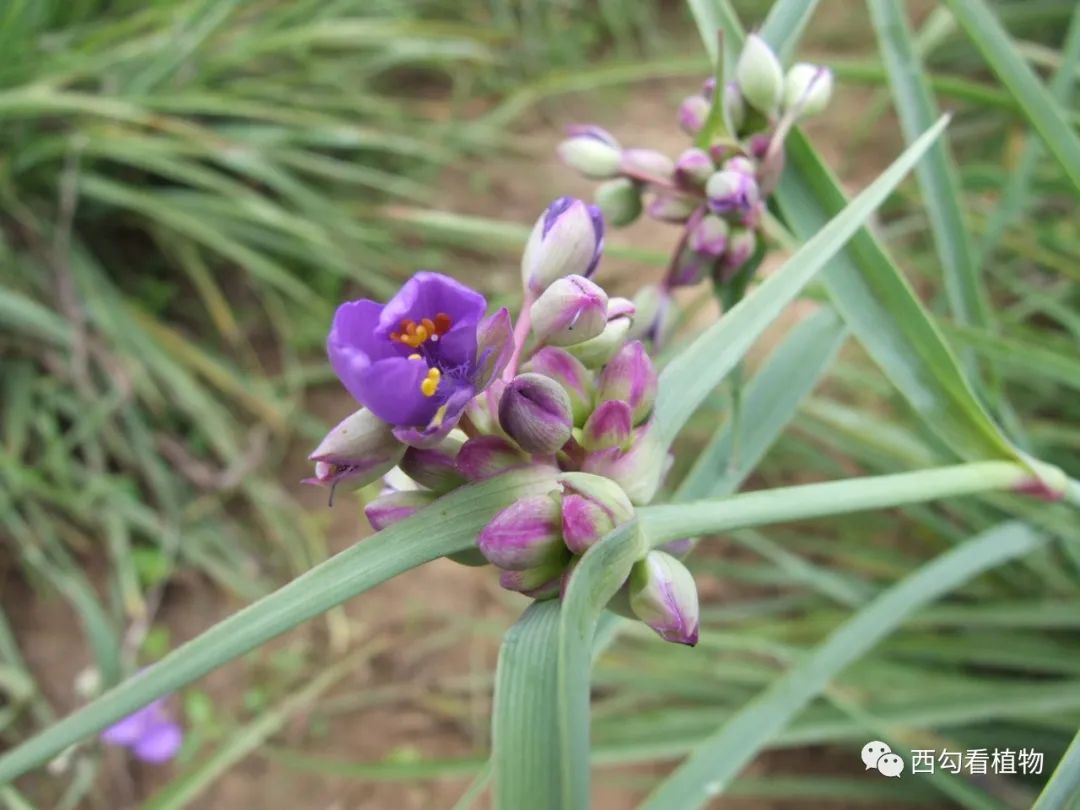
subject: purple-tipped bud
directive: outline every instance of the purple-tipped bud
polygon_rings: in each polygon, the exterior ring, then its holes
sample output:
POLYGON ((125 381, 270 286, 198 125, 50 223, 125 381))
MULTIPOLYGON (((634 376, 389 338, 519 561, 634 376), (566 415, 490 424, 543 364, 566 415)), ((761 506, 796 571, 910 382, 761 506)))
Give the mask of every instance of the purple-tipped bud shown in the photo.
POLYGON ((706 277, 712 270, 716 260, 706 254, 694 250, 687 244, 680 251, 670 269, 667 279, 667 287, 672 288, 696 285, 706 277))
POLYGON ((710 99, 714 96, 716 88, 716 80, 715 76, 709 76, 703 81, 701 95, 703 98, 710 99))
POLYGON ((711 158, 705 150, 697 148, 691 148, 684 151, 676 161, 675 170, 675 180, 682 186, 688 188, 702 188, 716 169, 711 158))
POLYGON ((348 417, 331 430, 309 457, 315 464, 315 477, 304 479, 306 483, 336 487, 347 484, 351 488, 357 488, 380 478, 397 464, 405 452, 406 447, 393 436, 392 427, 365 409, 360 409, 348 417))
POLYGON ((756 177, 756 167, 753 161, 744 155, 735 155, 725 161, 722 167, 723 171, 728 171, 737 172, 752 177, 756 177))
POLYGON ((521 593, 534 599, 544 599, 551 598, 559 594, 563 576, 568 559, 558 559, 539 567, 522 570, 505 570, 501 572, 499 580, 501 586, 505 589, 521 593))
POLYGON ((599 127, 584 125, 579 125, 568 129, 569 138, 560 143, 557 149, 558 156, 566 164, 587 177, 595 179, 606 179, 616 177, 619 173, 621 150, 619 144, 612 135, 599 127))
POLYGON ((590 276, 594 272, 602 254, 604 231, 603 217, 599 208, 572 197, 561 197, 551 203, 536 223, 528 241, 522 259, 522 276, 524 285, 535 294, 539 294, 558 278, 570 275, 590 276))
POLYGON ((418 490, 390 491, 379 496, 366 505, 364 509, 365 515, 373 528, 378 531, 411 516, 431 503, 437 498, 436 493, 418 490))
POLYGON ((579 275, 570 275, 553 281, 534 303, 530 312, 533 332, 541 344, 564 346, 583 342, 600 334, 607 322, 608 297, 604 290, 588 279, 579 275))
POLYGON ((508 440, 495 435, 482 435, 470 439, 464 443, 457 455, 456 464, 458 472, 470 481, 485 480, 508 470, 520 467, 530 463, 530 459, 508 440))
POLYGON ((730 235, 727 249, 722 260, 723 271, 722 280, 728 279, 744 266, 754 253, 757 246, 757 238, 754 232, 747 228, 734 228, 730 235))
POLYGON ((673 179, 675 166, 671 159, 658 151, 650 149, 634 148, 623 151, 620 163, 620 170, 629 177, 644 180, 655 180, 669 182, 673 179))
POLYGON ((565 550, 562 540, 560 495, 550 494, 524 497, 495 515, 478 536, 477 545, 483 555, 493 564, 503 569, 520 571, 550 564, 563 558, 565 550))
POLYGON ((785 112, 795 110, 799 119, 821 113, 827 106, 832 95, 833 79, 832 71, 824 67, 806 63, 797 63, 788 70, 785 79, 783 105, 785 112))
POLYGON ((681 102, 678 112, 678 126, 687 134, 693 136, 698 134, 704 126, 710 111, 710 100, 700 95, 694 95, 688 97, 681 102))
POLYGON ((671 462, 665 446, 657 437, 652 422, 647 422, 636 430, 627 449, 612 448, 588 453, 582 465, 582 471, 609 478, 619 484, 634 504, 648 504, 656 494, 671 462))
POLYGON ((603 369, 600 377, 597 396, 599 401, 619 401, 628 405, 631 412, 633 425, 639 425, 648 417, 656 397, 657 389, 657 371, 642 342, 634 340, 626 344, 603 369))
POLYGON ((750 155, 759 160, 765 157, 769 150, 771 139, 771 135, 767 133, 758 133, 750 137, 749 144, 750 155))
POLYGON ((609 448, 625 448, 630 438, 633 427, 633 413, 630 405, 625 402, 614 400, 608 400, 600 403, 587 419, 582 430, 581 445, 588 451, 601 450, 609 448))
POLYGON ((614 482, 605 478, 578 472, 564 473, 560 478, 564 490, 562 517, 563 538, 566 545, 574 554, 582 554, 591 546, 616 527, 631 519, 634 514, 634 508, 624 491, 614 482))
POLYGON ((499 419, 501 427, 526 452, 534 454, 552 454, 562 447, 571 436, 573 424, 571 405, 568 395, 559 383, 552 379, 537 373, 523 373, 514 378, 507 386, 499 406, 499 419))
POLYGON ((538 373, 554 380, 560 384, 568 395, 575 425, 583 425, 592 407, 594 388, 593 376, 581 362, 566 350, 556 347, 546 346, 537 351, 527 363, 524 370, 538 373))
POLYGON ((418 484, 439 493, 445 493, 465 483, 465 479, 458 470, 456 459, 463 442, 457 438, 449 437, 432 447, 428 448, 409 447, 399 464, 402 471, 418 484))
POLYGON ((607 323, 601 334, 585 342, 566 347, 568 351, 588 368, 598 368, 608 362, 623 345, 632 322, 632 316, 625 314, 624 299, 613 299, 609 302, 607 323))
POLYGON ((607 316, 608 320, 621 317, 626 317, 633 318, 636 313, 636 306, 632 300, 622 297, 614 297, 609 299, 607 311, 607 316))
POLYGON ((714 214, 703 216, 690 232, 687 239, 687 247, 695 253, 715 259, 724 254, 727 245, 730 227, 726 220, 714 214))
POLYGON ((649 217, 663 222, 682 223, 686 222, 698 207, 698 203, 695 199, 675 194, 661 192, 654 195, 646 207, 646 212, 649 217))
POLYGON ((710 210, 717 214, 741 216, 754 208, 760 200, 760 191, 754 178, 741 172, 721 170, 710 177, 706 185, 706 193, 710 210))
POLYGON ((734 134, 738 134, 745 122, 746 116, 746 104, 737 82, 732 81, 727 83, 725 90, 724 102, 730 123, 734 130, 734 134))
POLYGON ((693 550, 697 545, 700 539, 696 537, 690 538, 683 538, 665 543, 659 549, 665 552, 680 560, 685 559, 693 550))
POLYGON ((784 90, 784 78, 781 64, 770 46, 758 34, 751 34, 747 38, 736 65, 736 76, 741 94, 750 106, 767 116, 772 116, 777 112, 784 90))
POLYGON ((653 550, 633 566, 629 580, 628 590, 630 606, 635 615, 667 641, 693 646, 697 644, 699 633, 699 601, 695 583, 689 570, 675 558, 661 551, 653 550))
POLYGON ((608 224, 617 227, 629 225, 639 217, 642 211, 642 202, 639 184, 628 178, 623 177, 607 181, 598 185, 594 193, 594 201, 601 211, 608 224))

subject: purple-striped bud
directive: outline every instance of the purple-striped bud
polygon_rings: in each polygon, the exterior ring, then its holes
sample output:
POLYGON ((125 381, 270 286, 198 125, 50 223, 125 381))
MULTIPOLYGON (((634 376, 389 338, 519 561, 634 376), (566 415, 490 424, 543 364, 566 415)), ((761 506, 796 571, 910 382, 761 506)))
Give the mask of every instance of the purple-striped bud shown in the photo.
POLYGON ((760 191, 754 178, 741 172, 722 170, 710 176, 705 189, 710 210, 721 215, 743 215, 752 210, 760 200, 760 191))
POLYGON ((608 320, 621 317, 633 318, 636 313, 636 307, 633 301, 624 297, 614 297, 609 299, 607 311, 607 316, 608 320))
POLYGON ((678 115, 678 126, 687 134, 693 136, 698 134, 704 126, 710 111, 710 100, 700 95, 693 95, 684 99, 679 106, 678 115))
POLYGON ((602 254, 604 231, 603 217, 599 208, 572 197, 561 197, 552 202, 536 223, 525 248, 521 264, 523 284, 534 293, 539 294, 558 278, 570 275, 590 276, 594 272, 602 254))
POLYGON ((656 494, 671 462, 666 448, 658 438, 652 422, 647 422, 636 430, 627 449, 614 448, 590 452, 585 457, 582 467, 582 471, 609 478, 619 484, 634 504, 647 504, 656 494))
POLYGON ((365 409, 360 409, 345 419, 331 430, 308 458, 315 463, 315 476, 304 480, 308 483, 336 488, 346 484, 351 488, 357 488, 380 478, 397 464, 405 452, 406 447, 393 436, 392 427, 365 409))
POLYGON ((477 539, 478 548, 489 561, 500 568, 520 571, 547 565, 562 559, 565 551, 562 539, 560 496, 553 494, 524 497, 496 514, 480 533, 477 539))
POLYGON ((638 183, 626 177, 621 177, 599 184, 594 193, 594 201, 601 211, 608 224, 617 227, 629 225, 639 217, 642 211, 641 191, 638 183))
POLYGON ((365 515, 373 528, 378 531, 411 516, 431 503, 438 497, 436 493, 419 490, 400 490, 387 492, 379 496, 366 505, 364 509, 365 515))
POLYGON ((623 150, 619 167, 622 173, 632 178, 648 181, 653 180, 669 182, 673 179, 675 166, 670 158, 656 150, 639 148, 623 150))
POLYGON ((563 559, 557 559, 539 567, 520 570, 505 570, 500 573, 499 581, 501 586, 508 590, 519 592, 534 599, 545 599, 553 597, 559 594, 566 565, 569 561, 569 554, 563 559))
POLYGON ((633 319, 633 314, 626 314, 627 308, 624 303, 626 299, 616 299, 609 300, 607 323, 602 333, 587 341, 566 347, 567 351, 573 355, 588 368, 598 368, 608 362, 623 345, 633 319))
POLYGON ((667 280, 667 284, 669 288, 688 286, 694 286, 704 279, 712 270, 715 260, 706 254, 693 250, 687 243, 680 251, 670 269, 667 280))
POLYGON ((456 466, 460 474, 470 481, 479 481, 492 477, 508 470, 520 467, 530 463, 530 459, 508 440, 496 435, 481 435, 470 439, 464 443, 457 455, 456 466))
POLYGON ((562 447, 572 435, 573 419, 569 396, 558 382, 540 374, 528 372, 518 375, 507 386, 499 405, 499 419, 501 427, 526 452, 536 454, 552 454, 562 447))
POLYGON ((744 266, 754 253, 757 247, 757 238, 754 232, 747 228, 734 228, 730 234, 727 249, 722 260, 723 269, 722 280, 728 279, 744 266))
POLYGON ((780 62, 769 45, 758 34, 752 34, 747 37, 742 51, 737 61, 735 74, 741 94, 750 106, 767 116, 772 116, 777 112, 784 90, 784 76, 780 62))
POLYGON ((677 160, 675 166, 675 180, 682 186, 688 188, 701 188, 716 170, 712 160, 705 150, 697 148, 691 148, 684 151, 677 160))
POLYGON ((695 224, 687 237, 687 247, 695 253, 715 259, 724 254, 727 245, 730 227, 726 220, 714 214, 708 214, 695 224))
POLYGON ((606 179, 618 176, 621 151, 619 143, 611 134, 599 127, 587 125, 578 125, 568 128, 569 138, 560 143, 557 149, 558 156, 564 163, 587 177, 595 179, 606 179))
POLYGON ((630 438, 633 427, 633 413, 630 405, 625 402, 614 400, 602 401, 589 416, 584 425, 580 442, 583 448, 590 451, 612 448, 625 448, 630 438))
POLYGON ((530 311, 533 332, 541 344, 564 346, 583 342, 600 334, 607 322, 608 297, 604 290, 588 279, 579 275, 570 275, 554 280, 533 304, 530 311))
POLYGON ((642 342, 634 340, 626 344, 604 368, 600 376, 597 397, 599 401, 619 401, 628 405, 631 412, 633 425, 639 425, 648 417, 656 397, 657 389, 657 371, 642 342))
POLYGON ((559 477, 563 487, 562 530, 565 544, 575 554, 581 554, 615 528, 634 517, 634 508, 626 494, 615 482, 601 477, 578 472, 569 472, 559 477))
POLYGON ((670 193, 659 192, 655 194, 646 207, 646 212, 649 217, 663 222, 682 223, 687 221, 698 207, 698 201, 692 198, 670 193))
POLYGON ((456 459, 463 442, 455 437, 448 437, 430 448, 409 447, 398 466, 413 480, 422 486, 439 493, 445 493, 465 483, 465 479, 458 470, 456 459))
POLYGON ((557 347, 547 346, 537 351, 525 366, 523 370, 541 374, 558 382, 567 394, 571 405, 571 411, 575 425, 583 425, 592 407, 594 388, 593 376, 581 362, 566 350, 557 347))
POLYGON ((653 550, 633 566, 629 580, 628 591, 630 606, 635 615, 667 641, 693 646, 697 644, 699 635, 699 603, 697 591, 692 575, 684 565, 672 556, 661 551, 653 550))
POLYGON ((783 106, 785 111, 797 111, 797 118, 801 119, 822 112, 827 106, 831 97, 833 84, 833 76, 832 71, 824 67, 807 63, 797 63, 790 68, 785 76, 783 106))

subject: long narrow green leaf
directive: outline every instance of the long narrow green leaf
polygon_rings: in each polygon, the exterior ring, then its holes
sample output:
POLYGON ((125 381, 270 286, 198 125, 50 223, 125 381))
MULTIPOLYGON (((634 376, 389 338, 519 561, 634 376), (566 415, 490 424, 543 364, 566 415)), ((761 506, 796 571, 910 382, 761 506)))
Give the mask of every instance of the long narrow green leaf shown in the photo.
POLYGON ((1064 111, 1018 51, 1008 33, 984 0, 944 0, 946 4, 983 56, 987 63, 1016 100, 1078 191, 1080 191, 1080 139, 1067 120, 1064 111))
POLYGON ((1036 550, 1046 541, 1022 524, 1009 523, 977 536, 935 558, 873 600, 830 635, 826 641, 727 722, 718 732, 703 742, 647 799, 641 810, 686 810, 703 806, 709 799, 723 792, 737 774, 756 754, 826 687, 836 675, 896 629, 917 610, 988 570, 1036 550))
POLYGON ((1074 738, 1033 806, 1032 810, 1057 810, 1068 807, 1075 808, 1080 800, 1080 732, 1074 738))
POLYGON ((131 678, 74 713, 0 757, 0 784, 11 780, 75 743, 120 719, 153 700, 174 691, 295 626, 413 567, 469 547, 494 511, 525 495, 548 489, 551 477, 544 473, 528 472, 511 474, 457 490, 416 515, 390 527, 320 564, 284 587, 221 622, 169 654, 156 665, 131 678))
POLYGON ((703 332, 664 369, 659 382, 655 419, 661 438, 669 444, 693 412, 732 368, 739 362, 757 338, 814 276, 820 270, 828 264, 879 205, 884 201, 942 132, 949 119, 943 118, 908 148, 893 164, 831 220, 825 224, 780 268, 715 324, 703 332))
POLYGON ((498 660, 492 727, 495 807, 501 810, 557 810, 563 805, 560 775, 561 748, 557 718, 557 664, 556 655, 559 624, 559 600, 551 600, 532 604, 504 637, 498 660))
POLYGON ((709 496, 718 497, 736 491, 795 415, 800 405, 818 383, 837 353, 847 334, 843 323, 831 309, 824 309, 794 327, 747 385, 743 393, 743 418, 739 426, 738 455, 734 465, 730 464, 733 444, 732 424, 727 420, 716 432, 678 488, 677 500, 688 500, 709 496))
MULTIPOLYGON (((980 275, 969 230, 964 220, 960 204, 962 196, 959 180, 944 137, 928 151, 925 159, 915 169, 942 270, 946 294, 955 320, 966 325, 985 326, 988 320, 987 296, 980 275)), ((905 140, 912 142, 939 115, 905 16, 904 4, 893 0, 867 0, 870 9, 905 140)))
POLYGON ((819 0, 800 0, 800 2, 774 2, 761 28, 760 34, 774 49, 785 63, 789 60, 805 28, 817 7, 819 0))

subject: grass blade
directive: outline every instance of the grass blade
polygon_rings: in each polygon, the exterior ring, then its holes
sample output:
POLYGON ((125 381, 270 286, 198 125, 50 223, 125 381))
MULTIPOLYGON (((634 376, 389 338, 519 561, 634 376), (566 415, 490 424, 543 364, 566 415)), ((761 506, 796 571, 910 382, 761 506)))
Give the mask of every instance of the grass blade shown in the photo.
POLYGON ((1080 793, 1080 732, 1074 738, 1034 804, 1032 810, 1055 810, 1066 807, 1075 807, 1080 793))
POLYGON ((745 765, 850 663, 854 662, 903 623, 915 611, 988 570, 1038 549, 1046 540, 1022 524, 1008 523, 976 536, 927 563, 900 582, 881 594, 832 633, 828 639, 708 738, 648 797, 641 810, 681 810, 700 807, 723 791, 745 765))

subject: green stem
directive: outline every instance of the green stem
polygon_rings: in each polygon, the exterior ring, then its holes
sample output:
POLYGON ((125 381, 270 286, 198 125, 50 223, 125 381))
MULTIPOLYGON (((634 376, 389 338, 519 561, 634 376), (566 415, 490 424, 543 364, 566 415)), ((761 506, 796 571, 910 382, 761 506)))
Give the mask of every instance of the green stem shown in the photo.
POLYGON ((649 545, 656 546, 675 539, 747 527, 861 511, 893 507, 991 490, 1014 490, 1032 481, 1032 471, 1023 465, 1011 462, 994 461, 973 463, 893 475, 877 476, 782 488, 743 494, 732 498, 642 507, 639 514, 649 545))

